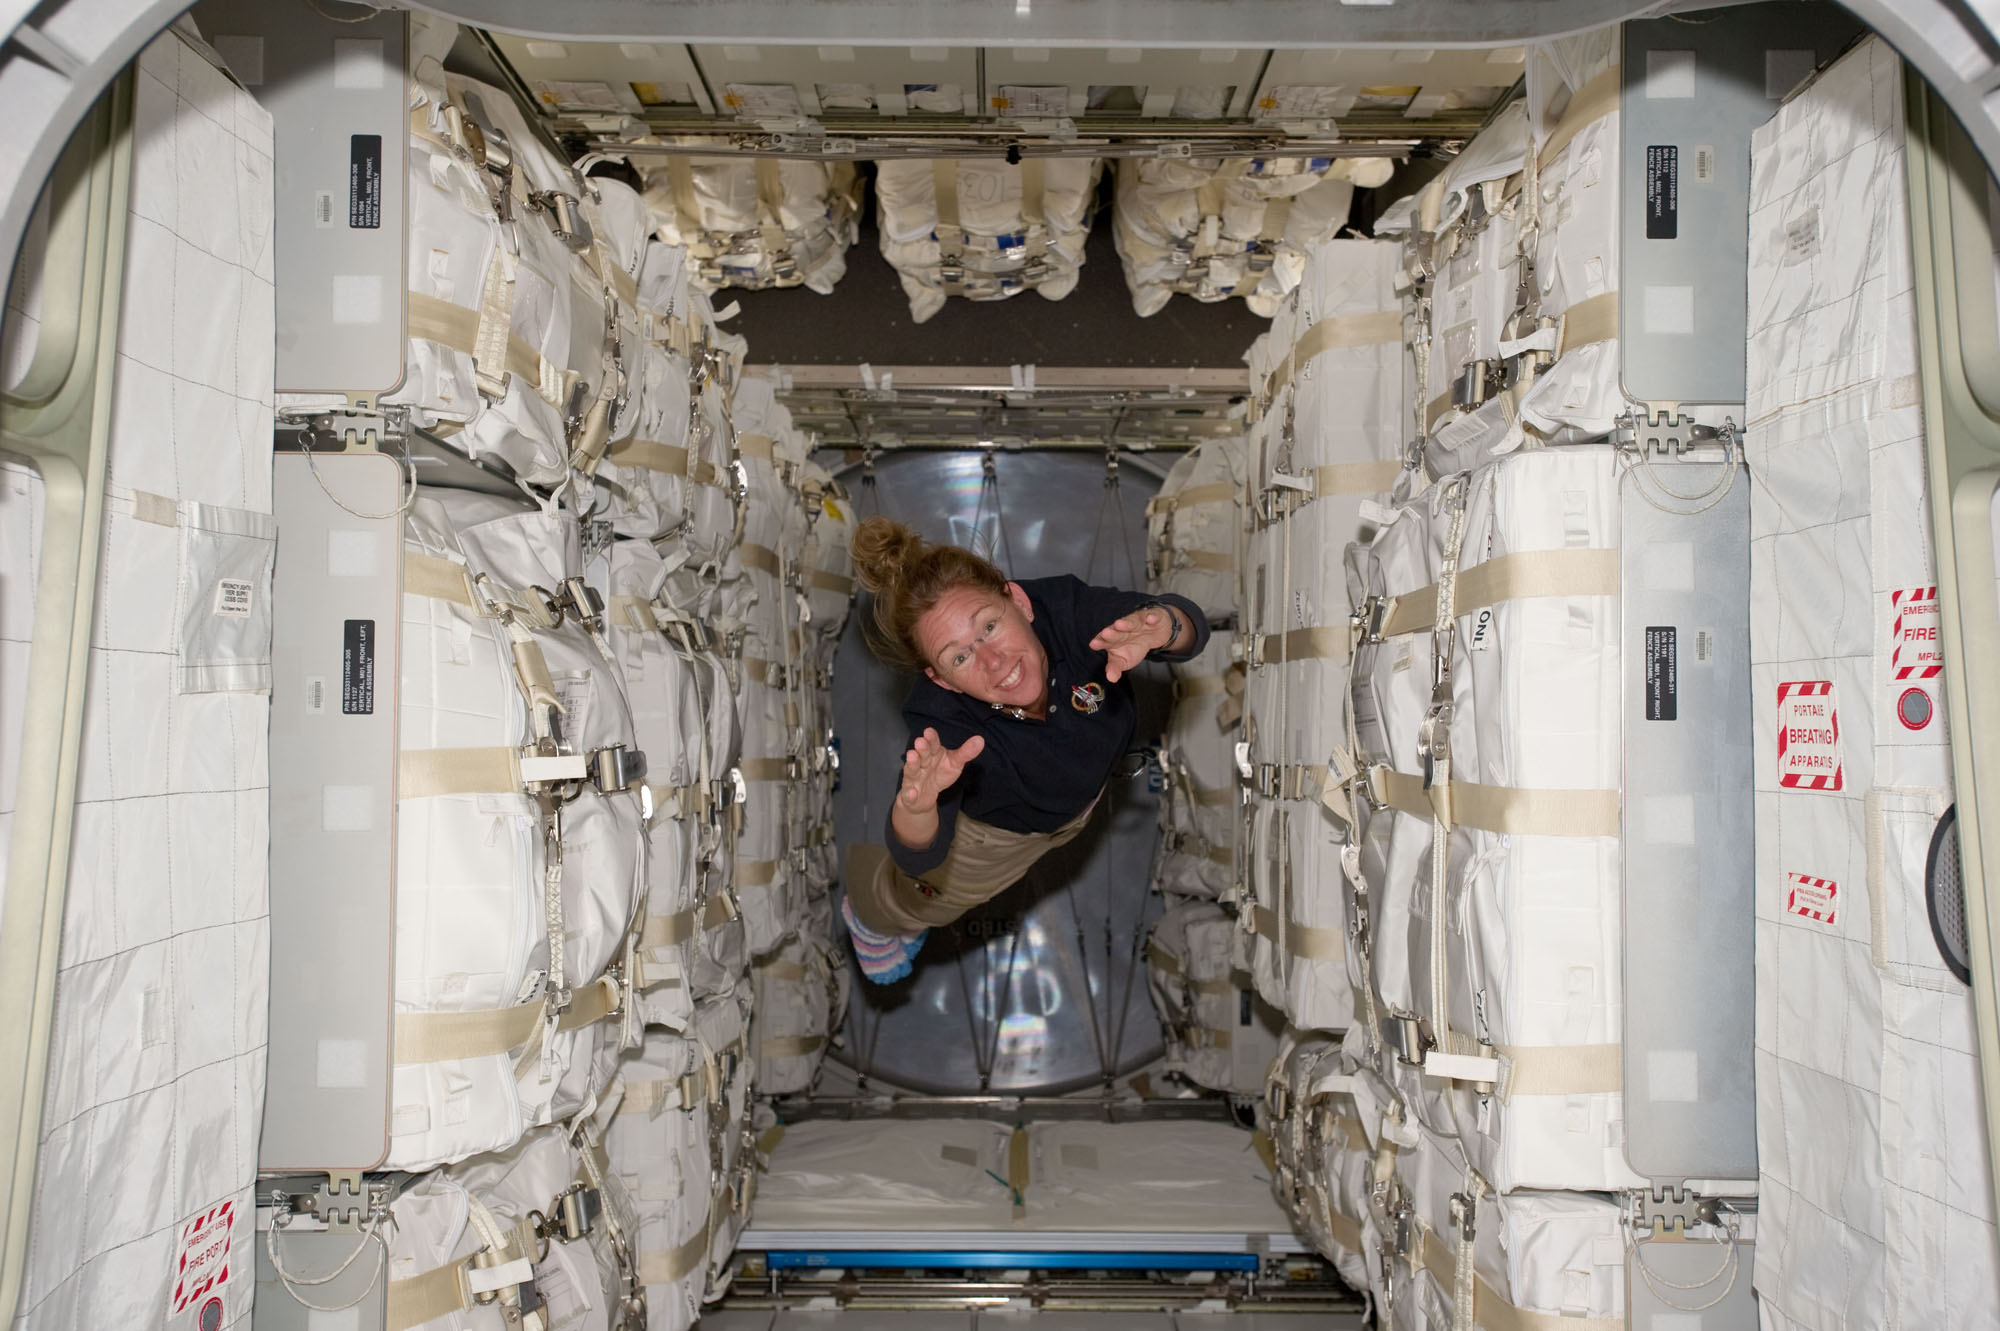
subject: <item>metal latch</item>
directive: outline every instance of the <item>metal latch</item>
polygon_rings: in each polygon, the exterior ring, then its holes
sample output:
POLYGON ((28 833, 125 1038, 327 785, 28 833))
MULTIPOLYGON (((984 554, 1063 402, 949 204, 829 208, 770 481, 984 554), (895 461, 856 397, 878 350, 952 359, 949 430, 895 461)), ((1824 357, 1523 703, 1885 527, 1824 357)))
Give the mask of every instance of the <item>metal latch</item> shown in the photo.
POLYGON ((1476 359, 1469 362, 1453 382, 1451 390, 1452 406, 1468 409, 1476 407, 1487 400, 1502 387, 1502 367, 1484 359, 1476 359))
POLYGON ((595 749, 586 756, 590 783, 603 794, 612 794, 627 791, 643 782, 647 768, 645 753, 620 744, 595 749))
POLYGON ((367 1222, 387 1216, 392 1186, 386 1179, 371 1179, 357 1173, 335 1176, 281 1178, 260 1182, 257 1204, 273 1211, 273 1223, 281 1228, 293 1219, 304 1218, 319 1221, 331 1233, 360 1233, 367 1222))
POLYGON ((1389 1029, 1385 1034, 1399 1061, 1412 1066, 1421 1067, 1431 1043, 1420 1018, 1412 1016, 1391 1015, 1388 1019, 1389 1029))
POLYGON ((410 435, 410 415, 407 407, 385 407, 379 410, 343 409, 314 412, 302 419, 292 418, 301 432, 301 446, 307 451, 381 451, 386 444, 405 449, 410 435))
POLYGON ((555 1196, 546 1213, 537 1210, 530 1213, 529 1220, 538 1239, 544 1242, 551 1240, 567 1244, 589 1236, 603 1209, 602 1196, 598 1189, 579 1183, 555 1196))
POLYGON ((1666 1235, 1684 1235, 1690 1225, 1719 1223, 1719 1203, 1682 1186, 1656 1185, 1632 1192, 1628 1217, 1635 1229, 1649 1232, 1655 1237, 1666 1235))

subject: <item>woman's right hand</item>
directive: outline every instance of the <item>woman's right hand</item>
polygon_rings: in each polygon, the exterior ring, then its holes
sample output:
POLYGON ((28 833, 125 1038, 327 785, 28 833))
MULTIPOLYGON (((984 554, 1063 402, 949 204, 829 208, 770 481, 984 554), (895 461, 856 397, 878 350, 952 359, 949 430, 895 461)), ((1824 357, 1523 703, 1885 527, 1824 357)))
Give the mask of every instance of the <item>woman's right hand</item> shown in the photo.
POLYGON ((956 749, 946 747, 935 728, 927 728, 906 753, 898 799, 899 804, 914 814, 934 811, 940 794, 956 782, 966 766, 982 752, 985 744, 984 736, 974 735, 956 749))

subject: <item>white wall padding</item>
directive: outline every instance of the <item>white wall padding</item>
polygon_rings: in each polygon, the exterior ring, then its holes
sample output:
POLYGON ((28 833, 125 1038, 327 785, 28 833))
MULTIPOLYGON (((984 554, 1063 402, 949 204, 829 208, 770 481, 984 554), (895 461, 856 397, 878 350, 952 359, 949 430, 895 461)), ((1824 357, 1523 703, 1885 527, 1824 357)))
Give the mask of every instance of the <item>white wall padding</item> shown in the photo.
POLYGON ((947 296, 996 301, 1032 289, 1049 299, 1060 299, 1074 289, 1085 254, 1085 243, 1101 163, 1095 158, 1031 158, 1015 166, 994 158, 889 160, 877 164, 876 192, 882 253, 900 275, 915 322, 924 322, 942 309, 947 296))
POLYGON ((1937 647, 1936 575, 1925 495, 1925 443, 1905 180, 1903 73, 1896 53, 1872 37, 1807 85, 1753 136, 1747 453, 1752 477, 1752 617, 1757 819, 1757 1071, 1761 1236, 1755 1281, 1767 1327, 1971 1325, 1990 1322, 2000 1291, 1969 992, 1942 966, 1927 923, 1924 881, 1928 838, 1952 791, 1937 647), (1839 726, 1832 745, 1808 737, 1839 726))
MULTIPOLYGON (((30 1328, 192 1326, 213 1301, 214 1326, 248 1326, 255 1236, 251 1194, 265 1075, 268 939, 267 742, 273 386, 272 124, 266 113, 195 46, 169 31, 138 58, 130 203, 122 322, 118 334, 100 581, 90 651, 69 878, 27 1264, 15 1325, 30 1328), (222 645, 207 630, 223 605, 239 637, 222 645), (201 671, 203 651, 225 670, 201 671)), ((15 716, 33 613, 40 483, 12 465, 0 473, 0 580, 0 793, 0 810, 10 809, 21 734, 15 716)))
MULTIPOLYGON (((646 195, 662 240, 686 250, 691 274, 704 288, 738 287, 757 288, 803 286, 828 295, 846 271, 846 252, 857 237, 861 190, 853 163, 687 156, 658 159, 644 156, 646 195)), ((701 140, 676 140, 699 147, 701 140)))
POLYGON ((1178 291, 1208 303, 1240 295, 1259 316, 1268 316, 1301 278, 1310 249, 1331 237, 1346 223, 1354 186, 1385 184, 1394 165, 1387 159, 1339 158, 1128 159, 1117 162, 1114 237, 1138 314, 1155 315, 1178 291))

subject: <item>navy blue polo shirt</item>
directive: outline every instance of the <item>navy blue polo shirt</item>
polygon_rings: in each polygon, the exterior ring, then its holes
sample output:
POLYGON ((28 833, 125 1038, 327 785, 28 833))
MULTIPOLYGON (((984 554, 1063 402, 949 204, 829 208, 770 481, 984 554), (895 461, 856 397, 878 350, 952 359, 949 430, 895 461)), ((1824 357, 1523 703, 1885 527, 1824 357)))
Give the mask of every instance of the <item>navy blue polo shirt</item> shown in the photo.
POLYGON ((1150 659, 1182 662, 1201 652, 1210 633, 1203 614, 1185 598, 1092 586, 1071 575, 1019 581, 1033 608, 1032 628, 1046 652, 1051 675, 1046 720, 1017 719, 967 695, 953 692, 922 676, 915 684, 903 705, 911 741, 933 727, 947 746, 956 748, 976 734, 985 736, 985 748, 938 800, 939 831, 929 848, 910 849, 888 827, 887 842, 897 866, 917 878, 944 861, 960 812, 1003 830, 1051 834, 1076 817, 1100 792, 1119 758, 1130 750, 1137 721, 1137 706, 1129 674, 1108 685, 1104 677, 1106 654, 1087 645, 1102 630, 1133 609, 1154 602, 1170 604, 1195 626, 1194 646, 1184 654, 1153 653, 1150 659))

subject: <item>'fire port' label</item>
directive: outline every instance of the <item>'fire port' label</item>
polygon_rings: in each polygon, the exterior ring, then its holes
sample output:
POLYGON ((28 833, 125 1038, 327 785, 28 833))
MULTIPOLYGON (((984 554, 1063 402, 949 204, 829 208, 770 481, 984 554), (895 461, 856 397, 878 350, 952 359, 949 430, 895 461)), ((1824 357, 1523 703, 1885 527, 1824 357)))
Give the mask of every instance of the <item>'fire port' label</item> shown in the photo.
POLYGON ((1781 682, 1778 686, 1776 755, 1780 787, 1826 791, 1842 791, 1844 783, 1839 740, 1840 730, 1831 680, 1781 682))

